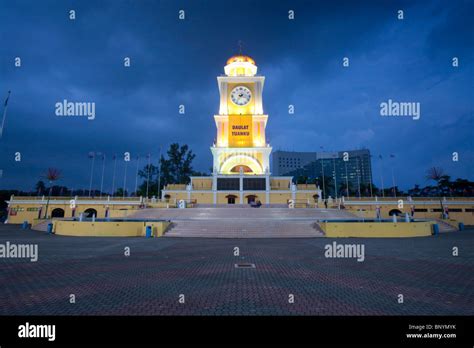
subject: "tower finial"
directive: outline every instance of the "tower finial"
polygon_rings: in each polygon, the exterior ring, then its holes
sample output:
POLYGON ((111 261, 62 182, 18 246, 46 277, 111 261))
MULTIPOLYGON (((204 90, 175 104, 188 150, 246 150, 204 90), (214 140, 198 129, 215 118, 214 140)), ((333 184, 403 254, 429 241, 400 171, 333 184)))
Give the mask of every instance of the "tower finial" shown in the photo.
POLYGON ((242 41, 240 40, 238 41, 239 49, 239 55, 242 55, 242 41))

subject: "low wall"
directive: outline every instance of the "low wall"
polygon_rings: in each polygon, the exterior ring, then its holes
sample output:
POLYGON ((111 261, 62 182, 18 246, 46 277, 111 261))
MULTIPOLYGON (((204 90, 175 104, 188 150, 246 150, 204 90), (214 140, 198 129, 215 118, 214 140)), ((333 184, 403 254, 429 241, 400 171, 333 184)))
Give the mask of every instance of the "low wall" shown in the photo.
POLYGON ((95 222, 87 221, 53 220, 53 232, 59 235, 76 236, 118 237, 134 237, 145 236, 147 226, 151 226, 153 236, 157 237, 161 237, 170 223, 169 221, 97 221, 95 222))
POLYGON ((426 221, 428 222, 399 222, 395 223, 391 222, 321 222, 320 225, 325 233, 326 237, 412 237, 431 236, 433 222, 426 221))
MULTIPOLYGON (((346 204, 346 209, 357 216, 367 218, 376 218, 376 205, 359 205, 355 204, 346 204), (363 211, 359 211, 359 209, 363 209, 363 211)), ((419 209, 420 208, 427 209, 427 212, 416 211, 414 215, 414 219, 442 219, 441 212, 436 212, 430 211, 435 208, 438 209, 440 208, 439 204, 427 205, 417 205, 415 201, 415 208, 419 209)), ((449 215, 450 218, 459 222, 463 222, 466 225, 474 225, 474 212, 470 211, 457 212, 450 210, 449 215)), ((411 205, 405 202, 404 207, 399 209, 396 205, 381 205, 381 214, 382 218, 391 218, 389 212, 393 209, 400 210, 404 216, 406 212, 411 216, 411 205)), ((460 205, 456 206, 452 204, 448 207, 451 209, 470 209, 472 206, 462 206, 460 205)))
POLYGON ((176 208, 176 204, 175 204, 171 202, 157 202, 153 203, 147 203, 147 207, 150 208, 176 208))

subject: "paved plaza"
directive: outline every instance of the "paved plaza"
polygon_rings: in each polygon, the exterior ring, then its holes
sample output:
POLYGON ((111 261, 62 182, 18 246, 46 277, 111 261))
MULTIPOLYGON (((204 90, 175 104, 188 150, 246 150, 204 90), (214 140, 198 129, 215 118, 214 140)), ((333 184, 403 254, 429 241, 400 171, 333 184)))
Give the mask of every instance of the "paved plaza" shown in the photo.
POLYGON ((399 315, 474 315, 474 230, 448 233, 433 237, 386 239, 337 239, 337 243, 362 243, 365 247, 365 259, 362 263, 352 258, 325 258, 324 247, 335 240, 330 238, 226 239, 188 238, 112 238, 55 236, 10 225, 0 225, 0 243, 38 244, 39 258, 35 263, 26 259, 0 258, 0 315, 399 315), (256 268, 236 268, 235 263, 252 263, 256 268), (452 250, 455 246, 459 248, 459 256, 452 256, 452 250), (76 303, 70 304, 70 293, 75 295, 76 303), (234 256, 234 247, 239 247, 240 256, 234 256), (130 247, 130 256, 123 255, 126 247, 130 247), (403 294, 403 304, 398 303, 399 294, 403 294), (294 295, 294 303, 289 303, 290 294, 294 295), (180 303, 180 294, 184 294, 184 303, 180 303))

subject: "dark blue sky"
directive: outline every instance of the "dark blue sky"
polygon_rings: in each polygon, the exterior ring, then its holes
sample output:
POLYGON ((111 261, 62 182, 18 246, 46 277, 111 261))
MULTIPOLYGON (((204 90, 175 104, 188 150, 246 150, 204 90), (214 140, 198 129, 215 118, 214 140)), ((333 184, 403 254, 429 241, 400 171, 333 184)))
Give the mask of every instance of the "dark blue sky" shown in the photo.
MULTIPOLYGON (((237 41, 243 40, 244 52, 256 60, 260 74, 265 75, 264 111, 269 114, 267 138, 274 149, 310 151, 319 149, 340 150, 367 147, 373 153, 374 182, 379 185, 381 170, 379 153, 385 158, 383 165, 385 182, 391 182, 389 154, 396 154, 393 162, 397 182, 403 188, 426 184, 425 171, 432 166, 441 166, 450 176, 473 179, 474 167, 473 133, 474 125, 474 56, 473 1, 144 1, 12 1, 0 0, 0 93, 2 104, 8 90, 12 90, 4 135, 0 142, 0 167, 3 171, 0 188, 31 189, 48 167, 58 167, 63 173, 61 184, 76 188, 87 188, 89 184, 90 162, 87 157, 89 150, 107 153, 105 188, 111 190, 112 154, 130 151, 133 157, 151 152, 156 163, 160 145, 167 148, 171 142, 187 143, 196 153, 195 170, 207 171, 211 164, 210 146, 215 136, 214 114, 218 112, 218 92, 216 76, 222 74, 226 59, 238 52, 237 41), (421 103, 421 120, 381 117, 379 104, 388 100, 421 103), (56 117, 54 104, 63 100, 96 102, 96 119, 56 117), (123 68, 123 57, 131 57, 132 67, 123 68), (22 58, 22 68, 14 68, 14 57, 22 58), (350 57, 350 68, 342 67, 342 57, 350 57), (454 69, 451 64, 452 57, 459 57, 460 66, 454 69), (179 9, 186 10, 186 20, 178 20, 179 9), (397 9, 404 10, 405 20, 397 20, 397 9), (288 115, 288 104, 295 105, 296 115, 288 115), (76 21, 69 20, 69 9, 76 10, 76 21), (178 114, 179 104, 186 105, 186 115, 178 114), (22 162, 14 162, 14 152, 21 152, 22 162), (295 21, 288 20, 289 9, 295 10, 295 21), (459 152, 459 162, 452 162, 453 151, 459 152)), ((133 188, 135 163, 128 168, 129 188, 133 188)), ((99 187, 100 169, 96 165, 94 186, 99 187)), ((118 181, 124 180, 122 161, 118 166, 118 181)))

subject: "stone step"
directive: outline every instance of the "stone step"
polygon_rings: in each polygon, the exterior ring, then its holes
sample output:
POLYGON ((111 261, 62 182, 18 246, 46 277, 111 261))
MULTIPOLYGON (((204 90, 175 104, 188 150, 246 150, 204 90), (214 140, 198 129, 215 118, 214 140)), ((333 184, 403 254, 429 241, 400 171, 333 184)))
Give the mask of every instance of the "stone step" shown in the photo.
POLYGON ((447 232, 451 232, 458 231, 458 229, 443 221, 444 220, 437 219, 436 221, 439 227, 439 231, 440 233, 447 232))
POLYGON ((264 223, 250 220, 242 221, 225 222, 217 220, 206 220, 202 221, 196 220, 188 220, 184 221, 174 221, 165 233, 165 237, 205 237, 228 238, 307 238, 320 237, 324 235, 318 224, 306 221, 302 222, 294 221, 281 221, 283 222, 267 221, 264 223))
POLYGON ((45 220, 47 221, 43 221, 37 224, 30 229, 38 231, 42 231, 46 232, 47 231, 47 227, 50 222, 51 224, 51 220, 45 220))

